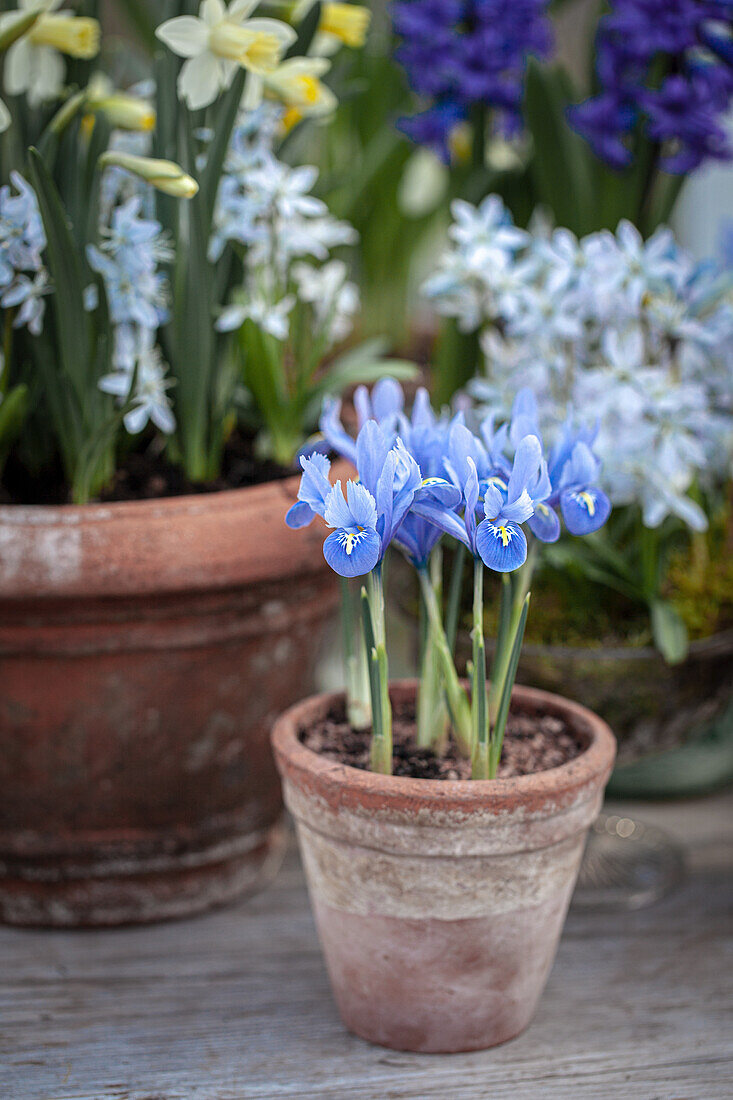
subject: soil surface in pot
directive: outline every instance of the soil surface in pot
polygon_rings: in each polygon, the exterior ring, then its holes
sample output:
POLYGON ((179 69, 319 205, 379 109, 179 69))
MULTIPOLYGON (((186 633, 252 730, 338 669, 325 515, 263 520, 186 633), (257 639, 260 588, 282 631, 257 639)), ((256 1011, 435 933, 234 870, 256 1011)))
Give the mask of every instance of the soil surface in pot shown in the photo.
MULTIPOLYGON (((555 715, 511 712, 508 719, 497 778, 508 778, 535 773, 562 765, 578 756, 586 746, 562 719, 555 715)), ((414 708, 397 703, 393 708, 393 774, 401 777, 444 780, 465 780, 471 777, 471 763, 460 755, 452 739, 444 755, 438 756, 431 750, 417 746, 414 708)), ((355 731, 347 721, 343 706, 334 706, 318 724, 300 733, 300 740, 306 747, 330 760, 368 771, 371 730, 355 731)))
MULTIPOLYGON (((223 455, 221 476, 206 482, 194 482, 187 478, 183 470, 169 461, 157 448, 157 440, 153 439, 148 447, 128 454, 123 458, 110 483, 98 499, 103 502, 153 499, 242 488, 290 476, 295 471, 282 467, 271 461, 264 461, 255 454, 254 439, 236 432, 228 441, 223 455)), ((0 504, 60 505, 70 503, 69 489, 60 468, 44 471, 43 476, 32 477, 24 467, 11 456, 5 469, 0 487, 0 504)))

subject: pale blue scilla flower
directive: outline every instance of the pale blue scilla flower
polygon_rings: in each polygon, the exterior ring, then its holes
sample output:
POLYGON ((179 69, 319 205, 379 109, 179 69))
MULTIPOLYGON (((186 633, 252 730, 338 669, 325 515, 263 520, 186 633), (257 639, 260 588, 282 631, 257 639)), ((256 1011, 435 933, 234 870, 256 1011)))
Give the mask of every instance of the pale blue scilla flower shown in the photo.
MULTIPOLYGON (((478 331, 489 377, 472 383, 473 394, 490 408, 506 408, 522 387, 532 387, 549 422, 543 425, 551 445, 555 443, 553 424, 562 423, 570 406, 581 420, 603 420, 592 449, 602 467, 599 488, 616 504, 639 504, 646 524, 657 524, 670 512, 699 527, 702 513, 686 494, 693 483, 712 484, 728 476, 733 429, 733 302, 730 279, 715 263, 696 264, 676 243, 670 231, 661 229, 645 242, 630 223, 622 222, 615 234, 604 230, 579 241, 568 231, 536 229, 510 259, 511 277, 498 264, 478 269, 468 260, 467 247, 454 232, 450 250, 426 288, 435 306, 466 331, 478 331)), ((541 507, 531 522, 538 526, 541 507)))
POLYGON ((171 258, 170 246, 158 222, 141 216, 142 198, 135 196, 113 211, 110 229, 106 233, 106 238, 99 248, 93 245, 87 246, 87 257, 90 267, 103 277, 111 321, 114 325, 133 324, 145 329, 154 329, 167 321, 167 284, 165 278, 157 269, 158 263, 171 258))
POLYGON ((42 254, 46 246, 46 237, 35 193, 19 173, 11 172, 11 180, 15 193, 8 184, 0 188, 0 306, 5 309, 18 309, 12 324, 17 328, 27 325, 32 335, 39 335, 42 329, 45 305, 44 297, 49 291, 48 274, 43 264, 42 254))
POLYGON ((165 377, 166 371, 159 348, 155 344, 155 329, 126 330, 124 341, 125 347, 117 353, 126 365, 100 379, 99 389, 117 398, 119 404, 130 402, 131 406, 124 416, 124 425, 129 434, 138 434, 151 422, 165 434, 171 434, 175 429, 176 423, 167 393, 173 381, 165 377))

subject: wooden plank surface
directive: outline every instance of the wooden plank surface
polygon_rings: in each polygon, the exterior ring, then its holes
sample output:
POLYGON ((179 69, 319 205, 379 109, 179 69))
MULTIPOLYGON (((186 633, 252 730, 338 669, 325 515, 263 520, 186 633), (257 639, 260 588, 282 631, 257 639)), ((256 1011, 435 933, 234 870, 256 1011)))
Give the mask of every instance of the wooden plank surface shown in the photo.
POLYGON ((723 1100, 733 1096, 733 961, 732 794, 694 803, 633 809, 647 821, 658 820, 686 840, 693 869, 676 893, 654 907, 625 915, 571 909, 557 961, 535 1020, 524 1036, 493 1051, 455 1056, 421 1056, 384 1051, 345 1033, 330 997, 296 853, 292 850, 274 887, 256 899, 194 920, 140 929, 71 933, 0 929, 0 1100, 317 1100, 569 1100, 723 1100))

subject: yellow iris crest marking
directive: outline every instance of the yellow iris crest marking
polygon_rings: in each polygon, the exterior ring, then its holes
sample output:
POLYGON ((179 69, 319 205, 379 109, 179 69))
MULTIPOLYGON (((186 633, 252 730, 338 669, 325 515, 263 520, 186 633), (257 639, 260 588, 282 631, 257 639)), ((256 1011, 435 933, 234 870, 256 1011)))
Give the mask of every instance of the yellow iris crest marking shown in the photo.
POLYGON ((541 502, 537 502, 535 506, 536 511, 540 512, 541 514, 545 515, 549 514, 549 508, 545 504, 541 502))
POLYGON ((341 541, 347 555, 349 557, 352 553, 354 548, 359 542, 364 529, 363 527, 359 527, 357 532, 346 532, 342 534, 341 541))
POLYGON ((590 517, 594 516, 596 508, 596 503, 594 495, 587 491, 582 491, 575 494, 575 499, 585 506, 590 517))
POLYGON ((494 531, 497 537, 501 539, 503 547, 506 548, 511 540, 513 532, 504 525, 497 526, 494 526, 494 531))
POLYGON ((492 476, 487 479, 489 484, 494 486, 505 492, 507 491, 507 484, 504 480, 497 476, 492 476))

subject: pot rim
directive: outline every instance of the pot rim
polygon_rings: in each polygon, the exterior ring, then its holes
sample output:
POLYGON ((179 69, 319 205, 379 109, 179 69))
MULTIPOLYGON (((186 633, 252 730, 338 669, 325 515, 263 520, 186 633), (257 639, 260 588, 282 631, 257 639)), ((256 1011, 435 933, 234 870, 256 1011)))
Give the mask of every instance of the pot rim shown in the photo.
MULTIPOLYGON (((576 758, 557 767, 519 777, 488 780, 444 780, 386 776, 328 760, 302 744, 298 735, 300 730, 345 696, 343 691, 324 693, 307 698, 286 711, 278 718, 272 733, 272 742, 278 768, 282 776, 322 797, 335 808, 345 806, 370 810, 393 809, 493 812, 524 808, 531 812, 550 808, 554 811, 573 800, 581 790, 600 778, 605 782, 612 768, 616 751, 615 739, 608 725, 597 715, 581 705, 563 697, 543 690, 515 685, 512 699, 520 706, 560 715, 578 732, 590 738, 588 745, 576 758)), ((415 678, 390 682, 390 694, 393 700, 414 697, 418 682, 415 678)))
POLYGON ((549 656, 556 659, 593 661, 597 662, 614 660, 662 662, 668 668, 683 667, 691 658, 712 656, 733 651, 733 627, 727 627, 701 638, 693 639, 690 643, 687 655, 680 666, 669 666, 656 648, 650 645, 636 646, 632 644, 595 647, 590 647, 526 642, 523 647, 523 656, 528 657, 549 656))
MULTIPOLYGON (((237 489, 173 497, 81 505, 8 505, 0 507, 0 605, 18 609, 25 605, 39 606, 39 601, 143 598, 247 588, 260 583, 275 583, 291 576, 317 576, 329 571, 322 552, 324 526, 319 517, 307 531, 292 531, 285 523, 286 512, 297 496, 299 476, 295 475, 237 489)), ((334 462, 334 476, 348 476, 349 464, 334 462)))
POLYGON ((282 486, 294 497, 291 489, 299 483, 300 475, 294 471, 283 476, 235 488, 206 491, 157 497, 136 498, 129 500, 102 502, 98 501, 85 504, 0 504, 0 524, 27 525, 31 527, 48 525, 91 523, 120 519, 140 513, 160 512, 166 514, 196 510, 195 505, 207 505, 206 510, 226 509, 239 502, 245 494, 252 498, 271 492, 273 487, 282 486))

